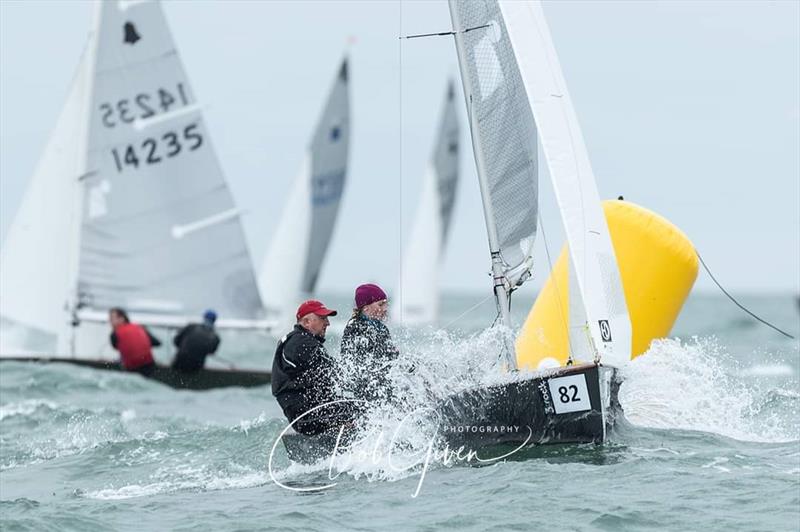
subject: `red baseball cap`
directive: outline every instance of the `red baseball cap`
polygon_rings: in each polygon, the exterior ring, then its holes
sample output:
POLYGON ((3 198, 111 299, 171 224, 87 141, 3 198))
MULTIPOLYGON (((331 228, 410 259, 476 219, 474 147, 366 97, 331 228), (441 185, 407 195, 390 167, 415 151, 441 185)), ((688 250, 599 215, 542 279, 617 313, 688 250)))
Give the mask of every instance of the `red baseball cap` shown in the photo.
POLYGON ((337 316, 337 311, 326 308, 324 304, 317 300, 307 300, 300 305, 297 310, 296 317, 299 320, 308 314, 313 313, 321 317, 328 316, 337 316))

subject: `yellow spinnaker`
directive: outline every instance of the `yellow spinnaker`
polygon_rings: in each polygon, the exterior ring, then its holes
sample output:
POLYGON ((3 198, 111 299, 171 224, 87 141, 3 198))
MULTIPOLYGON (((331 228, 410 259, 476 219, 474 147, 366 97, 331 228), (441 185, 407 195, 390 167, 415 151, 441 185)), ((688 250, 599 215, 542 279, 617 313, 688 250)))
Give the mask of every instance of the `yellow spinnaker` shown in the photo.
MULTIPOLYGON (((660 215, 627 201, 610 200, 602 202, 619 267, 633 332, 631 359, 647 351, 653 339, 662 338, 668 335, 697 276, 698 260, 693 244, 683 232, 660 215)), ((549 359, 541 366, 566 363, 569 352, 568 319, 569 312, 568 253, 565 245, 559 258, 528 316, 516 343, 517 361, 519 368, 538 369, 543 360, 549 359)), ((572 353, 576 360, 585 360, 592 357, 587 353, 572 353)))

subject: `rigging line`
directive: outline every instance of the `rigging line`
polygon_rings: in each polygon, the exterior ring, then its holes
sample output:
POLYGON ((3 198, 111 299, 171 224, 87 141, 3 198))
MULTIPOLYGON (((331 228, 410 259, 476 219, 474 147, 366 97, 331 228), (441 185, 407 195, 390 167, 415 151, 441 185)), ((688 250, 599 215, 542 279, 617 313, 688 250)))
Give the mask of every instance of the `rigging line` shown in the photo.
POLYGON ((490 326, 490 328, 494 328, 498 322, 501 318, 501 313, 499 312, 498 311, 495 317, 495 318, 490 326))
POLYGON ((732 302, 749 315, 758 321, 766 325, 785 336, 791 339, 795 339, 795 337, 787 333, 779 328, 756 315, 741 304, 726 291, 713 275, 701 256, 698 250, 695 247, 695 252, 703 267, 708 274, 717 286, 732 302))
POLYGON ((494 292, 481 300, 476 304, 471 307, 457 317, 446 324, 442 329, 447 329, 453 324, 485 303, 485 302, 494 297, 494 292))
MULTIPOLYGON (((547 241, 546 233, 542 217, 539 211, 537 215, 542 234, 542 238, 545 248, 546 255, 548 262, 550 271, 553 272, 553 265, 547 241)), ((569 323, 564 320, 565 313, 563 308, 558 286, 555 276, 553 276, 553 285, 556 292, 556 300, 558 303, 560 317, 565 328, 569 339, 569 323)), ((569 350, 568 355, 569 361, 573 360, 573 345, 568 341, 569 350)), ((569 262, 571 259, 568 252, 565 259, 568 261, 567 267, 569 268, 569 262)))
MULTIPOLYGON (((411 39, 424 37, 439 36, 444 36, 455 35, 457 32, 453 30, 449 31, 429 33, 404 36, 400 36, 399 39, 411 39)), ((462 33, 467 33, 474 30, 490 27, 492 23, 489 23, 484 25, 468 28, 462 31, 462 33)))
POLYGON ((399 39, 410 39, 426 37, 437 36, 442 36, 455 35, 456 31, 447 31, 445 32, 438 32, 421 34, 417 34, 405 36, 400 36, 399 39))

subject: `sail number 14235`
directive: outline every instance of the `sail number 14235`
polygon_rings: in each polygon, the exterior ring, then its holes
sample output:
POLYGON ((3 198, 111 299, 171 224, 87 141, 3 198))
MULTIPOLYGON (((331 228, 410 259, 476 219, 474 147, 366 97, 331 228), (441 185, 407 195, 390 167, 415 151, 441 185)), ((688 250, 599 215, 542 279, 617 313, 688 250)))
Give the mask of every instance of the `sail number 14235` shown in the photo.
POLYGON ((122 172, 126 166, 138 168, 140 164, 147 165, 157 164, 168 158, 175 157, 183 151, 195 151, 203 144, 203 138, 196 124, 191 124, 177 132, 169 131, 164 133, 158 138, 146 138, 142 140, 139 146, 132 145, 111 149, 117 171, 122 172))

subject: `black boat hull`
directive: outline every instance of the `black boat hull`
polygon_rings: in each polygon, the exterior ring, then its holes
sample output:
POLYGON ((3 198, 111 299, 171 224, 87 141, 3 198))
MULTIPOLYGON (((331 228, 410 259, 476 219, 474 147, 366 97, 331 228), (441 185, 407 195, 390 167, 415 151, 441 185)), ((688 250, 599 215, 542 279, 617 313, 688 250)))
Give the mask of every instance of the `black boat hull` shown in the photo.
MULTIPOLYGON (((511 446, 515 448, 535 445, 581 443, 600 443, 605 441, 608 431, 622 411, 617 398, 619 386, 615 368, 591 364, 584 364, 534 373, 511 382, 471 389, 455 395, 442 402, 437 409, 439 426, 437 432, 451 450, 461 448, 476 451, 494 446, 511 446)), ((290 431, 281 438, 290 460, 308 464, 331 457, 336 441, 335 435, 327 434, 307 436, 290 431)))
POLYGON ((555 369, 548 373, 541 373, 511 382, 465 391, 448 399, 440 408, 441 418, 440 432, 450 447, 482 448, 487 446, 508 444, 517 446, 537 444, 566 443, 602 443, 620 410, 617 395, 619 386, 614 368, 588 364, 555 369))
MULTIPOLYGON (((186 373, 174 370, 170 366, 157 365, 155 369, 147 378, 161 383, 176 389, 201 390, 229 387, 255 387, 268 385, 271 381, 271 373, 263 371, 232 369, 228 370, 204 368, 196 372, 186 373)), ((125 371, 118 362, 102 360, 83 359, 60 357, 1 357, 0 361, 32 362, 41 363, 64 363, 101 370, 116 371, 125 371)))

